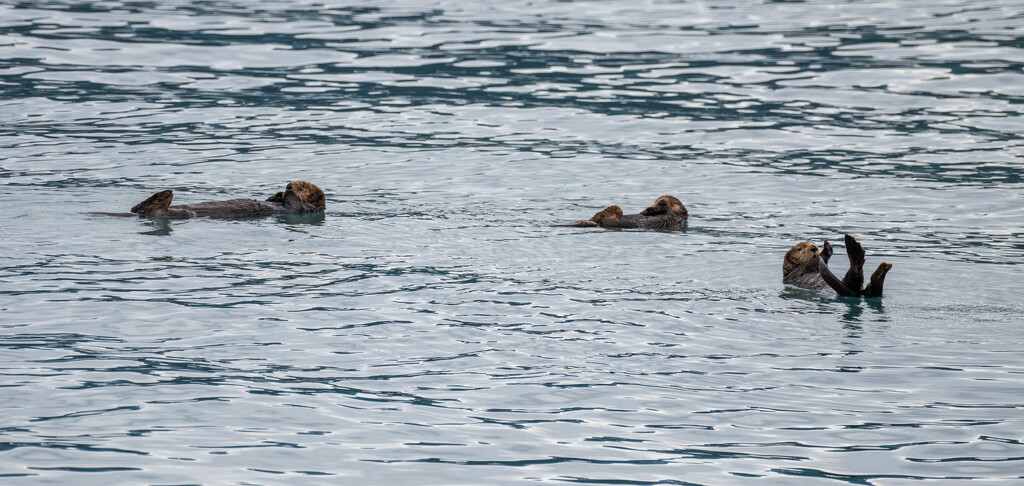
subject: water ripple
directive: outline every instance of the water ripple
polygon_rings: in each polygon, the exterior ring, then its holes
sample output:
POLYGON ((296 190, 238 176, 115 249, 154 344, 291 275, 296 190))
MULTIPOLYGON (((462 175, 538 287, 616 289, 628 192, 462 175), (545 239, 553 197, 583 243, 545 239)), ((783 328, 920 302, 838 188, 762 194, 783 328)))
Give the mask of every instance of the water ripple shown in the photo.
POLYGON ((715 484, 752 481, 889 484, 910 480, 1010 482, 1021 479, 1021 362, 1019 265, 1024 264, 1021 124, 1024 8, 1016 1, 784 2, 409 2, 364 5, 341 1, 22 2, 0 6, 0 173, 5 243, 0 273, 0 477, 64 483, 228 481, 463 484, 472 483, 715 484), (894 262, 883 301, 836 300, 780 284, 781 254, 798 240, 839 242, 847 231, 865 243, 868 263, 894 262), (326 215, 232 221, 158 221, 84 216, 86 211, 123 211, 155 191, 171 188, 178 203, 234 197, 264 198, 295 179, 313 180, 328 191, 326 215), (680 196, 692 214, 685 229, 667 232, 587 230, 548 226, 587 217, 611 203, 638 212, 661 193, 680 196))

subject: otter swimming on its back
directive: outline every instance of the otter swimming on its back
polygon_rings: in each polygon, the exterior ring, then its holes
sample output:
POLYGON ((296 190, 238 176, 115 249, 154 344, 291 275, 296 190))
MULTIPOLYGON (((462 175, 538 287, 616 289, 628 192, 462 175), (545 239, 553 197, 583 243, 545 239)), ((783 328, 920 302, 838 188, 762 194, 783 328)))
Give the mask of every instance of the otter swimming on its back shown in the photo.
POLYGON ((679 199, 666 195, 660 197, 650 206, 638 214, 624 215, 622 210, 616 205, 610 206, 594 215, 591 219, 552 226, 571 227, 635 228, 656 229, 672 229, 685 223, 688 217, 688 212, 679 199))
POLYGON ((820 253, 817 246, 810 242, 802 242, 795 245, 785 254, 783 266, 783 283, 818 291, 822 291, 830 288, 839 295, 844 296, 881 297, 885 277, 892 265, 883 261, 871 276, 869 284, 862 289, 865 252, 859 242, 852 235, 846 234, 845 241, 850 267, 842 280, 831 272, 827 264, 833 252, 830 243, 826 240, 820 253))
POLYGON ((287 184, 285 191, 279 192, 265 201, 250 199, 237 199, 203 202, 192 204, 171 206, 173 195, 172 189, 158 192, 131 208, 131 213, 89 213, 97 215, 130 216, 176 219, 199 217, 224 218, 241 218, 263 216, 278 214, 295 214, 325 211, 325 194, 316 184, 305 181, 295 181, 287 184))

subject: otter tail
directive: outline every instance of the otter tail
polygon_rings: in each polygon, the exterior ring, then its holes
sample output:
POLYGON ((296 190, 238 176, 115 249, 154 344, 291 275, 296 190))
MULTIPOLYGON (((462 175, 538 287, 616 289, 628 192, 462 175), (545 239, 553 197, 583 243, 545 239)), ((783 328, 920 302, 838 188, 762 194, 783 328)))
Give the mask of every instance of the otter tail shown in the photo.
POLYGON ((599 227, 598 223, 588 220, 584 220, 582 221, 578 221, 570 223, 562 224, 554 224, 549 226, 556 227, 599 227))

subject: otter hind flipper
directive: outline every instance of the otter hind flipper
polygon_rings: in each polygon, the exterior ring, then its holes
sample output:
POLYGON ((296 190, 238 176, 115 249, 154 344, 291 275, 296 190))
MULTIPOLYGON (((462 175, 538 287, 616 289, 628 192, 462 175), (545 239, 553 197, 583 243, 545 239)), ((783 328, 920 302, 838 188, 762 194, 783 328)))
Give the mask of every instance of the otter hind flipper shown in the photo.
POLYGON ((863 290, 863 297, 881 297, 883 292, 883 286, 885 277, 887 273, 892 267, 892 263, 882 262, 871 276, 869 285, 863 290))
POLYGON ((838 278, 828 267, 823 258, 819 256, 818 269, 819 273, 822 278, 838 295, 843 296, 856 297, 860 295, 860 289, 853 290, 846 286, 843 281, 838 278))
POLYGON ((131 212, 141 215, 145 215, 155 210, 166 209, 171 205, 173 198, 173 191, 170 189, 158 192, 131 208, 131 212))
POLYGON ((866 253, 862 246, 854 237, 849 234, 844 235, 847 254, 849 259, 850 266, 842 281, 843 285, 848 289, 859 291, 862 288, 864 279, 863 270, 866 253))

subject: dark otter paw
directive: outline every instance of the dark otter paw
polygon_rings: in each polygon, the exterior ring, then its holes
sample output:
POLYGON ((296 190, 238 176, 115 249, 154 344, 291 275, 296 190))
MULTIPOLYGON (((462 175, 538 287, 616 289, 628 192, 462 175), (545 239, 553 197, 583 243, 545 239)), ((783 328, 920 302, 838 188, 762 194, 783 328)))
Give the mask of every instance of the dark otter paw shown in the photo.
POLYGON ((284 192, 279 192, 267 199, 265 200, 268 202, 277 202, 282 203, 284 202, 285 194, 284 192))
POLYGON ((826 239, 823 244, 822 249, 820 255, 824 262, 828 263, 829 260, 833 253, 833 249, 829 242, 826 239))
POLYGON ((865 261, 865 251, 857 240, 852 236, 848 234, 845 234, 845 244, 851 267, 857 266, 858 267, 862 267, 865 261))
POLYGON ((888 271, 892 268, 892 264, 886 262, 882 262, 870 277, 870 282, 863 292, 864 297, 881 297, 883 292, 883 286, 885 277, 888 271))

